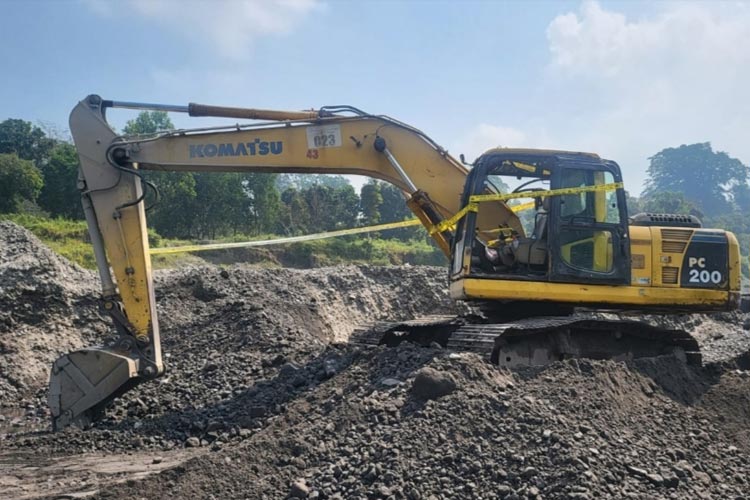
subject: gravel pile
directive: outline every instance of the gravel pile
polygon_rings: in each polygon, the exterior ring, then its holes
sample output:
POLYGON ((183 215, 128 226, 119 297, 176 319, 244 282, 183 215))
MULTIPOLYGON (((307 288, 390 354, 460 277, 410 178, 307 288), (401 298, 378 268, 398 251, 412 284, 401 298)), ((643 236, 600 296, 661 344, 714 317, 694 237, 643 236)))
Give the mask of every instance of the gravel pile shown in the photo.
POLYGON ((324 380, 314 380, 294 389, 294 381, 281 378, 241 395, 222 413, 226 418, 186 439, 185 446, 206 446, 211 452, 151 479, 106 491, 96 498, 118 498, 122 496, 224 498, 448 499, 453 498, 739 498, 750 489, 747 429, 750 418, 749 373, 730 369, 692 370, 666 359, 634 364, 581 360, 554 364, 543 369, 508 372, 492 368, 475 356, 406 346, 401 348, 326 353, 339 364, 337 372, 324 380), (233 410, 243 407, 254 408, 262 394, 287 394, 282 406, 255 420, 234 420, 233 410), (230 442, 234 427, 247 436, 238 444, 224 444, 225 433, 230 442), (725 411, 730 400, 735 411, 725 411))
MULTIPOLYGON (((225 413, 231 414, 235 422, 266 415, 290 396, 285 387, 264 392, 252 402, 233 400, 258 384, 263 387, 276 379, 296 390, 302 390, 308 382, 323 379, 336 368, 339 348, 329 346, 346 340, 355 326, 382 319, 406 319, 436 311, 452 311, 456 307, 448 300, 440 272, 428 267, 384 268, 360 266, 313 270, 270 270, 234 267, 226 269, 204 267, 158 273, 156 283, 167 374, 154 383, 143 385, 127 394, 108 411, 108 418, 80 436, 80 440, 69 435, 48 435, 41 441, 36 438, 15 442, 19 446, 45 447, 49 452, 107 450, 111 451, 125 447, 167 449, 183 445, 184 433, 201 435, 203 431, 215 431, 215 419, 221 422, 225 413), (135 430, 148 436, 145 440, 132 438, 135 430)), ((37 419, 20 423, 37 428, 46 426, 45 389, 42 385, 31 404, 37 419)))
POLYGON ((733 358, 739 353, 750 351, 750 315, 736 311, 710 314, 647 315, 634 316, 630 315, 619 315, 595 313, 594 317, 636 319, 668 329, 680 329, 688 332, 699 342, 704 363, 714 363, 733 358))
MULTIPOLYGON (((750 489, 750 358, 746 316, 736 314, 673 317, 660 319, 693 332, 701 343, 708 363, 702 368, 686 367, 667 357, 627 364, 608 361, 571 360, 536 369, 499 371, 475 355, 405 345, 395 349, 354 347, 344 342, 355 326, 380 319, 405 319, 432 313, 463 312, 447 300, 444 268, 358 266, 309 270, 198 267, 157 273, 156 288, 168 374, 157 382, 142 385, 115 402, 105 419, 89 430, 48 433, 44 405, 47 366, 57 353, 71 349, 60 338, 77 346, 104 335, 109 327, 95 317, 96 276, 62 262, 21 229, 0 226, 0 231, 15 233, 27 252, 0 253, 0 303, 5 316, 14 318, 5 331, 31 345, 45 344, 44 356, 29 358, 45 370, 41 383, 25 380, 26 397, 18 388, 2 397, 29 415, 14 417, 15 432, 0 434, 1 458, 8 464, 14 456, 115 456, 119 454, 152 454, 155 464, 185 458, 181 464, 155 476, 102 487, 96 498, 278 498, 439 500, 453 498, 743 498, 750 489), (47 307, 35 317, 17 299, 27 289, 37 290, 25 301, 47 307), (53 339, 41 336, 57 323, 64 325, 53 339), (39 274, 12 273, 23 265, 39 274)), ((90 474, 79 483, 73 471, 61 487, 51 484, 36 496, 83 490, 107 482, 90 474)), ((2 382, 15 356, 0 351, 2 382)), ((5 482, 0 469, 0 493, 5 482)))
MULTIPOLYGON (((739 353, 750 351, 750 320, 747 315, 738 311, 729 313, 683 315, 671 320, 673 327, 685 329, 699 341, 703 355, 704 362, 711 363, 733 358, 739 353)), ((661 322, 670 320, 661 317, 661 322)))
MULTIPOLYGON (((101 427, 106 429, 103 439, 85 437, 81 443, 51 436, 48 451, 82 451, 105 448, 112 450, 132 441, 128 427, 136 423, 135 419, 154 419, 167 413, 202 409, 237 395, 257 381, 274 377, 283 366, 305 361, 332 343, 345 341, 356 325, 383 319, 407 319, 434 312, 459 312, 448 298, 444 269, 418 266, 388 267, 354 266, 305 270, 202 266, 155 273, 157 302, 168 374, 156 383, 142 385, 115 405, 101 427), (110 427, 126 429, 110 437, 110 427)), ((13 223, 2 223, 0 253, 0 340, 0 433, 4 427, 39 430, 48 428, 46 397, 49 367, 61 353, 102 342, 113 330, 110 321, 97 310, 98 279, 95 273, 73 265, 44 246, 36 237, 13 223)), ((171 446, 168 437, 183 427, 165 427, 166 438, 146 443, 162 448, 171 446)), ((47 446, 35 442, 29 446, 47 446)))
POLYGON ((98 284, 92 273, 72 264, 52 251, 26 230, 12 223, 0 221, 0 360, 0 406, 15 405, 19 398, 27 398, 40 387, 47 383, 51 364, 60 354, 100 340, 109 327, 98 315, 96 304, 98 284))

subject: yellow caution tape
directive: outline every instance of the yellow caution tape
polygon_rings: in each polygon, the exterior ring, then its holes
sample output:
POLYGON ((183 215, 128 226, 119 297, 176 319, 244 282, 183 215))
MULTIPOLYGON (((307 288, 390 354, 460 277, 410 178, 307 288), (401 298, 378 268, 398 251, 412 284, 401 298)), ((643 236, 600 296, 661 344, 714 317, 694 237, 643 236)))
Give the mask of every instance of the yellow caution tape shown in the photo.
POLYGON ((506 233, 511 233, 516 230, 510 227, 498 227, 498 228, 483 230, 477 230, 482 233, 486 233, 490 234, 497 233, 501 233, 508 232, 506 233))
POLYGON ((431 235, 438 232, 441 232, 452 229, 458 222, 462 218, 469 212, 478 212, 478 203, 469 203, 450 218, 444 220, 430 228, 428 232, 431 235))
POLYGON ((470 203, 478 203, 488 201, 506 201, 511 199, 556 196, 576 194, 591 192, 613 191, 624 187, 623 183, 619 183, 601 184, 600 185, 576 187, 565 188, 561 188, 553 190, 542 190, 530 192, 525 192, 502 194, 474 195, 469 198, 470 203))
POLYGON ((208 244, 202 245, 189 245, 173 247, 163 247, 150 249, 150 255, 157 255, 216 250, 238 248, 258 247, 324 239, 347 235, 401 228, 420 225, 421 221, 418 219, 411 219, 401 222, 389 223, 371 226, 333 231, 299 236, 242 242, 208 244))
POLYGON ((563 188, 552 190, 542 190, 530 192, 525 192, 501 194, 473 195, 469 198, 469 203, 450 218, 442 221, 438 224, 429 229, 429 234, 433 234, 437 232, 441 232, 452 229, 458 222, 462 218, 470 212, 478 212, 478 203, 490 201, 506 201, 512 199, 557 196, 568 195, 592 192, 610 191, 623 188, 623 182, 590 186, 563 188))
POLYGON ((531 173, 535 173, 536 172, 536 168, 535 166, 526 164, 522 162, 516 161, 510 161, 511 165, 518 169, 526 171, 531 173))
POLYGON ((516 213, 534 208, 536 204, 533 200, 532 202, 529 202, 513 206, 510 207, 513 212, 516 213))

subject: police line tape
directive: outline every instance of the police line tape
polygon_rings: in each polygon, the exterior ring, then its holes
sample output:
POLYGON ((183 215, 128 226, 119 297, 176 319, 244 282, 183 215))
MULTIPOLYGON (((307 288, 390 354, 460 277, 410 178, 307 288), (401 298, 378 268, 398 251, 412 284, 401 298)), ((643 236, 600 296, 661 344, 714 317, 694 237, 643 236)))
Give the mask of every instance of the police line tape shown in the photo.
MULTIPOLYGON (((258 247, 312 241, 349 235, 366 233, 421 225, 423 223, 418 219, 411 219, 405 221, 355 228, 298 236, 241 242, 208 244, 153 248, 149 250, 150 255, 157 255, 242 248, 258 247)), ((444 231, 454 226, 464 216, 470 211, 477 211, 479 202, 490 201, 500 201, 528 197, 534 197, 533 193, 525 192, 523 193, 512 193, 504 195, 477 195, 470 197, 470 203, 451 218, 443 221, 430 229, 429 234, 444 231)), ((596 191, 608 191, 622 187, 622 183, 614 183, 605 185, 576 188, 567 188, 549 191, 539 191, 537 195, 550 196, 596 191)), ((534 202, 529 202, 509 207, 514 213, 530 209, 535 206, 534 202)))
MULTIPOLYGON (((580 187, 563 188, 552 190, 542 190, 530 192, 527 191, 523 192, 503 194, 473 195, 469 198, 469 203, 450 218, 442 221, 429 229, 429 234, 446 231, 455 227, 459 220, 465 216, 470 212, 478 212, 479 207, 479 203, 490 201, 507 201, 512 199, 542 197, 557 196, 577 194, 591 192, 596 192, 613 191, 624 187, 622 182, 580 187)), ((528 206, 533 202, 530 202, 519 206, 528 206)))
POLYGON ((242 242, 179 246, 173 247, 163 247, 150 249, 150 255, 169 254, 238 248, 257 247, 310 241, 331 238, 348 235, 402 228, 407 227, 421 225, 420 219, 411 219, 401 222, 389 223, 358 228, 354 228, 299 236, 242 242))

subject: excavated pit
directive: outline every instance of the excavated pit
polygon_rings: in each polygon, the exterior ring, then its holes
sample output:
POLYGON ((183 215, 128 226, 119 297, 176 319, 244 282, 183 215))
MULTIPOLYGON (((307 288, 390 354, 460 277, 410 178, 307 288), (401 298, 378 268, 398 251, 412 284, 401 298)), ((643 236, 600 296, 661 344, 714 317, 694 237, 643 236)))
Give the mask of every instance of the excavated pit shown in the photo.
POLYGON ((140 386, 117 401, 93 429, 50 434, 44 402, 47 367, 59 353, 104 339, 110 328, 96 310, 96 276, 67 263, 24 230, 7 222, 0 227, 0 498, 289 498, 347 499, 552 498, 744 498, 750 491, 750 360, 746 316, 739 314, 661 318, 672 327, 684 327, 699 339, 707 364, 702 368, 686 367, 667 357, 627 364, 608 361, 571 360, 540 368, 509 371, 497 369, 475 355, 412 347, 363 349, 343 343, 356 325, 371 321, 458 312, 447 296, 443 268, 355 266, 302 270, 204 266, 156 273, 156 288, 168 374, 157 382, 140 386))

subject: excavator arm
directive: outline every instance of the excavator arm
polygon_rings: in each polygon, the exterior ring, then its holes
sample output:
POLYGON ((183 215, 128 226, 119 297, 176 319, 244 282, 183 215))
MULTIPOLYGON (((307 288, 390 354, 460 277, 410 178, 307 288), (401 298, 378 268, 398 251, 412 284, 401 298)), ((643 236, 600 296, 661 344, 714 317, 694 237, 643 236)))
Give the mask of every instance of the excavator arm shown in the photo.
MULTIPOLYGON (((408 206, 429 230, 458 212, 468 170, 422 132, 395 119, 367 114, 348 106, 325 107, 317 111, 290 112, 197 105, 171 106, 106 101, 92 95, 80 102, 70 114, 70 127, 80 158, 79 186, 102 286, 102 308, 113 318, 118 338, 106 346, 87 348, 64 355, 53 364, 50 382, 49 401, 55 430, 73 424, 84 426, 96 419, 108 402, 143 381, 155 378, 164 373, 148 247, 144 199, 149 184, 141 173, 145 170, 209 172, 255 172, 355 174, 388 181, 406 193, 408 206), (106 122, 106 108, 117 107, 185 112, 191 115, 258 120, 262 123, 172 131, 143 137, 121 137, 106 122)), ((479 232, 503 225, 524 233, 518 217, 502 202, 483 208, 478 221, 479 232)), ((445 255, 450 256, 451 230, 430 232, 445 255)))

